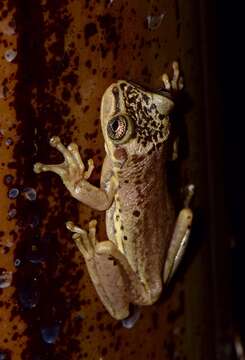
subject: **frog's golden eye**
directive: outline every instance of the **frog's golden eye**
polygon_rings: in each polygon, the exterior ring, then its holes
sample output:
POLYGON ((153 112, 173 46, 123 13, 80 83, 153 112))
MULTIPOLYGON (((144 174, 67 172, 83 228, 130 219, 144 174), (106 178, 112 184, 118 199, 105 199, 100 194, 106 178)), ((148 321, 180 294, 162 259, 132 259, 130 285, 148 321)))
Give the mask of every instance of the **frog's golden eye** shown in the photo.
POLYGON ((122 143, 127 141, 132 134, 133 130, 132 122, 129 118, 124 115, 118 115, 114 117, 108 122, 107 128, 107 132, 110 139, 118 143, 122 143))

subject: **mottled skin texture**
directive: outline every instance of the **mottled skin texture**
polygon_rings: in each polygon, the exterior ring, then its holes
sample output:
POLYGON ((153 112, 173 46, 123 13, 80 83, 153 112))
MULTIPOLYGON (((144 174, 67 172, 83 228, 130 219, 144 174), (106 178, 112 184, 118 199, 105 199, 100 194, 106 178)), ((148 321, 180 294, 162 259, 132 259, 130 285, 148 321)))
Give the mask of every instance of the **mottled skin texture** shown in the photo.
MULTIPOLYGON (((51 139, 51 144, 63 153, 65 160, 63 164, 55 165, 35 164, 35 172, 52 171, 60 175, 64 183, 74 197, 97 210, 106 210, 106 225, 108 240, 99 242, 96 238, 96 220, 91 220, 88 233, 70 222, 66 226, 74 233, 73 237, 85 260, 89 273, 100 298, 111 315, 117 319, 125 319, 129 314, 129 304, 146 305, 154 303, 161 295, 163 280, 167 281, 172 275, 182 256, 186 243, 193 214, 188 207, 182 210, 174 226, 175 216, 166 181, 166 164, 169 154, 169 143, 170 125, 169 114, 174 105, 168 92, 149 92, 130 82, 118 81, 106 90, 102 99, 101 110, 101 124, 105 142, 106 155, 102 171, 100 188, 93 187, 87 180, 93 169, 93 161, 89 160, 89 167, 86 172, 76 144, 70 144, 66 149, 57 137, 51 139)), ((174 76, 170 86, 169 79, 163 76, 165 88, 177 90, 179 81, 178 65, 174 63, 174 76)))
POLYGON ((174 214, 169 197, 166 185, 166 174, 154 165, 159 164, 164 165, 164 148, 162 147, 146 157, 136 158, 118 172, 119 187, 114 201, 111 208, 107 212, 107 222, 108 236, 126 256, 130 265, 135 273, 139 276, 140 280, 149 291, 152 303, 157 299, 161 292, 162 288, 162 275, 163 261, 173 229, 174 214), (120 230, 115 233, 109 233, 114 222, 120 230))

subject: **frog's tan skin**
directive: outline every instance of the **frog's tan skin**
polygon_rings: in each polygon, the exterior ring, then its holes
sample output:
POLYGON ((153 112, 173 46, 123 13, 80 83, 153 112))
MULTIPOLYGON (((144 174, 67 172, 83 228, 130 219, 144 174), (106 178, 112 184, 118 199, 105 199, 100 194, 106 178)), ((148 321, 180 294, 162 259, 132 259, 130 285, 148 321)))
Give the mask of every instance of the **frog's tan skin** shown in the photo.
MULTIPOLYGON (((183 254, 189 234, 192 217, 192 212, 188 206, 189 199, 175 222, 175 214, 167 186, 166 161, 168 160, 170 127, 169 114, 174 105, 167 91, 149 92, 132 83, 122 80, 111 85, 104 93, 101 106, 101 124, 105 142, 106 156, 103 165, 100 189, 87 182, 94 168, 92 159, 88 161, 88 170, 86 170, 76 144, 72 143, 66 148, 57 136, 51 139, 50 144, 61 152, 66 160, 61 164, 55 165, 35 164, 34 172, 51 171, 60 176, 73 197, 96 210, 106 210, 106 223, 108 240, 99 242, 96 237, 96 220, 90 221, 88 232, 76 226, 71 222, 67 222, 67 228, 73 232, 73 238, 84 258, 93 283, 103 303, 111 315, 117 319, 123 319, 129 316, 129 304, 142 305, 151 305, 159 298, 163 286, 173 274, 183 254)), ((165 90, 176 91, 183 87, 183 82, 179 74, 178 62, 173 62, 173 76, 171 82, 165 73, 162 78, 165 90)), ((193 189, 190 187, 190 196, 193 189)))

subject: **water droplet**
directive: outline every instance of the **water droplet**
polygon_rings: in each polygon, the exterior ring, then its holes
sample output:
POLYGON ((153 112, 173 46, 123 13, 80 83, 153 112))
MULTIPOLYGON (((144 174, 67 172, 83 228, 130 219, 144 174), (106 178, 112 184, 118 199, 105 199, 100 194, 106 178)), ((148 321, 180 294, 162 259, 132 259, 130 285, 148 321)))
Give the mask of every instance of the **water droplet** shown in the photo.
POLYGON ((133 327, 136 323, 139 320, 141 311, 139 307, 138 306, 134 306, 133 310, 131 315, 130 315, 125 319, 124 319, 121 321, 123 326, 124 327, 128 329, 134 328, 133 327))
POLYGON ((28 188, 23 189, 23 192, 26 199, 30 201, 35 201, 36 199, 37 193, 36 195, 36 190, 32 188, 26 187, 28 188))
POLYGON ((8 211, 8 215, 9 219, 11 219, 15 217, 17 213, 17 210, 14 208, 13 208, 8 211))
POLYGON ((5 142, 6 145, 9 146, 13 144, 13 140, 11 138, 7 138, 5 142))
POLYGON ((8 354, 6 352, 0 351, 0 360, 7 360, 8 358, 8 354))
POLYGON ((146 17, 147 21, 147 25, 149 30, 156 30, 160 26, 165 15, 163 12, 161 15, 155 16, 150 15, 146 17))
POLYGON ((19 190, 17 188, 13 188, 8 191, 8 196, 10 199, 14 199, 18 197, 19 194, 19 190))
POLYGON ((8 84, 3 84, 5 85, 0 85, 0 99, 5 99, 9 94, 9 89, 7 85, 8 84))
POLYGON ((13 181, 13 179, 14 179, 12 175, 6 175, 4 178, 4 182, 6 185, 10 185, 13 181))
POLYGON ((15 59, 17 55, 17 51, 13 50, 14 49, 10 49, 6 51, 4 55, 6 60, 6 61, 11 62, 15 59))
POLYGON ((20 266, 21 262, 21 260, 17 258, 14 263, 15 266, 18 267, 20 266))
POLYGON ((56 341, 59 335, 60 331, 60 325, 56 324, 53 325, 48 327, 45 327, 41 328, 41 334, 43 341, 47 343, 48 344, 54 344, 56 341))
POLYGON ((6 288, 10 286, 12 282, 12 276, 13 278, 12 272, 4 271, 2 271, 0 275, 0 287, 1 289, 6 288))

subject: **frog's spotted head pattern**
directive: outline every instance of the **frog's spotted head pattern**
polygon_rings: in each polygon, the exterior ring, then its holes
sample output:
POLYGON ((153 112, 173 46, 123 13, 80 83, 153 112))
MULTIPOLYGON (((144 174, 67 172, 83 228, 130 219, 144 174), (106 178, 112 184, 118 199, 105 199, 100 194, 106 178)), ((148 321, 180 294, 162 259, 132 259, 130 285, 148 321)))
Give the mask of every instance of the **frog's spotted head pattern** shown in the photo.
POLYGON ((139 86, 129 82, 119 80, 116 84, 112 84, 106 91, 102 100, 101 117, 102 127, 107 149, 115 151, 115 147, 119 147, 127 151, 128 155, 137 155, 148 154, 157 149, 166 141, 169 135, 170 126, 169 121, 169 114, 174 105, 173 101, 164 94, 160 93, 147 91, 139 86))

